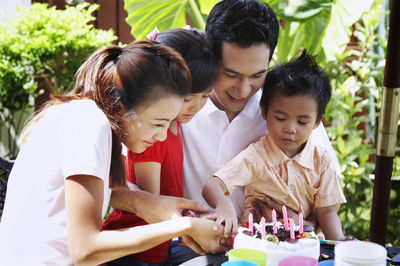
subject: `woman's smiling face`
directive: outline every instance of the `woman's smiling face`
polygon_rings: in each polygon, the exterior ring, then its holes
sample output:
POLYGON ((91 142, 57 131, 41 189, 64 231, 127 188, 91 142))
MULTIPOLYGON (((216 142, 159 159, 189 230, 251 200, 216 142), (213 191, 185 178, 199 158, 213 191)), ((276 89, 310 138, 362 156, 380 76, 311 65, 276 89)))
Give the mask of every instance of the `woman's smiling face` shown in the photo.
POLYGON ((136 110, 136 117, 126 115, 122 122, 122 126, 125 133, 122 139, 123 144, 130 150, 136 153, 141 153, 147 148, 153 145, 157 141, 164 141, 167 136, 167 131, 172 120, 176 118, 183 104, 183 97, 172 95, 165 95, 145 106, 139 106, 136 110))

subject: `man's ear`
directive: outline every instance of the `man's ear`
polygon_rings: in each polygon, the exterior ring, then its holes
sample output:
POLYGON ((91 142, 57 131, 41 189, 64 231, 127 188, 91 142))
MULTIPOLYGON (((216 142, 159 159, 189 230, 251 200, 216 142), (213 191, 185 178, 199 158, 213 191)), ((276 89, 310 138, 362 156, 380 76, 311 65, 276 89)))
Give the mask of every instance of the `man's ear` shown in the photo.
POLYGON ((316 121, 314 127, 315 130, 320 124, 323 120, 324 116, 325 115, 321 115, 316 121))
POLYGON ((266 116, 267 118, 266 114, 265 109, 262 105, 261 108, 261 113, 264 120, 266 120, 266 116))

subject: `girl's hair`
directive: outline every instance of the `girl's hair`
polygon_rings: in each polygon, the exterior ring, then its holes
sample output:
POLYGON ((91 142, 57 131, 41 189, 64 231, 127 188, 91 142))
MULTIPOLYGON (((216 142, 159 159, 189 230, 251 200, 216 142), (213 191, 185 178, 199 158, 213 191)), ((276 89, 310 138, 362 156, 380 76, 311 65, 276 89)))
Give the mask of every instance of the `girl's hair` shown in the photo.
POLYGON ((197 93, 202 92, 210 88, 215 82, 218 72, 218 65, 212 50, 206 40, 205 34, 198 30, 192 28, 190 29, 172 29, 157 34, 156 41, 163 45, 165 45, 175 49, 179 53, 180 53, 191 71, 192 79, 192 86, 191 93, 197 93))
POLYGON ((39 111, 25 128, 25 135, 29 133, 29 127, 42 116, 49 106, 79 99, 92 99, 108 118, 112 129, 112 153, 110 175, 110 187, 125 186, 125 174, 122 161, 121 150, 121 140, 125 135, 121 123, 123 119, 132 119, 136 117, 135 111, 140 106, 147 106, 161 97, 169 94, 183 97, 190 92, 191 84, 191 74, 186 64, 182 58, 175 50, 152 41, 136 41, 124 47, 112 46, 99 49, 93 53, 79 69, 75 75, 76 83, 75 88, 67 94, 55 96, 39 111), (125 110, 125 115, 121 118, 121 107, 120 102, 125 110))

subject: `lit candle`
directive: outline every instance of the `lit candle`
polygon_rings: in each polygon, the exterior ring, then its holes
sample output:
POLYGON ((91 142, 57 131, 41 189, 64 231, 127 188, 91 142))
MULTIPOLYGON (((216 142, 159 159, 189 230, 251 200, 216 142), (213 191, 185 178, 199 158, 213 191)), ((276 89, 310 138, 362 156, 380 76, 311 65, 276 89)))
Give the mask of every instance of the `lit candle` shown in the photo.
POLYGON ((295 239, 294 227, 294 223, 293 219, 289 219, 290 234, 290 238, 293 239, 295 239))
POLYGON ((282 213, 284 221, 284 226, 285 230, 288 230, 289 228, 288 223, 287 210, 284 204, 282 207, 282 213))
POLYGON ((299 234, 303 234, 303 214, 301 211, 299 214, 299 234))
POLYGON ((249 214, 248 221, 248 225, 249 229, 251 232, 252 234, 253 232, 253 216, 251 212, 249 214))
POLYGON ((265 222, 265 218, 263 217, 262 217, 260 222, 261 230, 261 237, 263 240, 266 234, 265 222))
POLYGON ((272 210, 272 214, 273 230, 273 234, 277 234, 277 218, 275 209, 272 210))

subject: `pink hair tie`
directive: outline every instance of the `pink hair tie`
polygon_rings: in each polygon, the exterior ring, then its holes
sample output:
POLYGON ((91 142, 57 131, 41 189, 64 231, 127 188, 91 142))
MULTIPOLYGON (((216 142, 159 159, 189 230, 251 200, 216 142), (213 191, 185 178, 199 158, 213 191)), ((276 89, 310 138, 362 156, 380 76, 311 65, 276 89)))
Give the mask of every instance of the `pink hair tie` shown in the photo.
POLYGON ((155 41, 158 33, 160 33, 160 32, 156 26, 150 33, 145 36, 149 39, 147 40, 150 40, 155 41))

